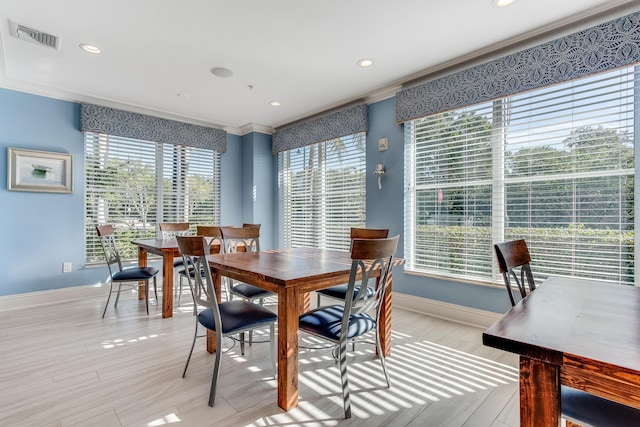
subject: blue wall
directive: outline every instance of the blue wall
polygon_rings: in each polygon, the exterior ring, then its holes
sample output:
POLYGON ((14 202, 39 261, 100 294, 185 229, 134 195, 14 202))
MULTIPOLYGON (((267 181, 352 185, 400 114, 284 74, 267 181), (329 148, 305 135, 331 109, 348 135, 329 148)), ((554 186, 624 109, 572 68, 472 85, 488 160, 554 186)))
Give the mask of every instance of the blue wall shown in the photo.
MULTIPOLYGON (((0 257, 3 261, 3 267, 0 271, 0 296, 76 286, 104 283, 108 275, 106 268, 97 267, 85 268, 84 213, 85 176, 84 171, 84 138, 79 129, 80 105, 73 103, 4 89, 0 89, 0 163, 2 167, 0 178, 0 257), (69 153, 73 155, 74 194, 63 194, 7 191, 7 147, 69 153), (72 261, 72 273, 62 273, 62 263, 72 261)), ((228 151, 222 155, 221 181, 222 187, 222 222, 231 225, 242 224, 242 202, 240 198, 241 137, 228 134, 228 151)))
MULTIPOLYGON (((79 129, 79 104, 0 89, 0 164, 7 165, 7 147, 13 147, 70 153, 74 155, 74 194, 11 192, 6 190, 6 173, 1 173, 0 192, 0 254, 4 267, 0 273, 0 296, 104 282, 107 276, 106 268, 84 268, 84 191, 83 136, 79 129), (62 274, 62 264, 65 260, 73 262, 73 272, 62 274)), ((264 249, 279 246, 279 209, 277 185, 277 157, 271 154, 271 136, 260 133, 253 133, 243 136, 227 135, 227 152, 222 155, 221 180, 221 225, 238 225, 245 222, 262 223, 261 243, 264 249)), ((403 201, 404 181, 403 158, 403 127, 395 124, 395 98, 369 105, 369 131, 367 137, 367 227, 390 227, 390 233, 403 235, 403 201), (377 162, 382 162, 386 169, 380 190, 373 172, 377 162), (389 150, 378 152, 379 138, 388 138, 389 150)), ((510 306, 504 290, 407 274, 399 267, 394 273, 394 291, 500 313, 506 312, 510 306)), ((403 256, 403 239, 397 255, 403 256)))

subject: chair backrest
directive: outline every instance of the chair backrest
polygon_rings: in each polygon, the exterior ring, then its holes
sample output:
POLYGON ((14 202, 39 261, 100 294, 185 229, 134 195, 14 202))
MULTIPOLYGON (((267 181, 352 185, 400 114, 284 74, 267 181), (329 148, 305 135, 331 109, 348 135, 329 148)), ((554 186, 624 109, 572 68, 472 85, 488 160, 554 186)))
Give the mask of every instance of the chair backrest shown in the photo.
POLYGON ((118 266, 118 271, 122 271, 122 262, 117 248, 113 225, 96 225, 96 229, 103 251, 110 275, 113 277, 112 265, 117 264, 118 266))
POLYGON ((210 251, 209 244, 204 236, 176 236, 176 240, 183 259, 184 265, 192 265, 195 271, 200 271, 202 274, 190 274, 186 275, 195 303, 205 307, 213 309, 216 324, 221 325, 217 298, 213 283, 211 272, 206 256, 210 251))
POLYGON ((503 278, 512 306, 516 305, 512 290, 511 278, 513 278, 522 298, 526 297, 527 293, 535 290, 535 282, 530 267, 531 257, 526 243, 524 239, 519 239, 495 244, 494 247, 500 273, 503 275, 503 278))
POLYGON ((345 301, 344 315, 342 326, 342 334, 346 333, 349 326, 348 317, 362 312, 367 312, 375 309, 376 319, 380 311, 380 303, 383 299, 388 279, 399 240, 399 235, 390 238, 370 239, 354 239, 352 243, 351 255, 352 265, 345 301), (379 270, 380 274, 377 287, 373 295, 369 295, 366 290, 369 280, 376 275, 379 270), (353 292, 359 286, 359 292, 353 292))
POLYGON ((217 226, 205 226, 198 225, 196 228, 196 236, 204 236, 207 241, 207 243, 210 247, 211 254, 224 253, 224 244, 222 234, 221 227, 217 226))
POLYGON ((180 222, 176 223, 159 223, 159 228, 161 233, 162 239, 168 239, 173 238, 179 235, 184 236, 189 234, 190 224, 187 222, 180 222))
POLYGON ((350 238, 352 239, 356 238, 363 239, 372 239, 387 238, 389 233, 389 229, 378 229, 360 228, 356 228, 352 227, 350 230, 350 238))
POLYGON ((254 226, 238 227, 221 227, 222 236, 226 253, 245 252, 256 252, 260 251, 260 242, 259 244, 260 228, 259 224, 254 226))

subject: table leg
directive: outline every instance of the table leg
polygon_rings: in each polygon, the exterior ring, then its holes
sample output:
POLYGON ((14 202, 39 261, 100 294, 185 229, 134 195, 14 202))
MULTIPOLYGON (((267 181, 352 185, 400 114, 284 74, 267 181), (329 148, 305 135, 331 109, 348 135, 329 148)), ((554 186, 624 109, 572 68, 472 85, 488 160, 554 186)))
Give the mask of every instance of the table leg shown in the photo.
POLYGON ((163 261, 162 265, 163 271, 163 295, 162 299, 163 309, 162 318, 171 318, 173 313, 173 284, 174 278, 173 257, 174 259, 173 253, 163 253, 163 261))
POLYGON ((300 296, 297 287, 282 287, 278 295, 278 405, 286 411, 298 406, 298 315, 300 308, 300 296))
POLYGON ((384 356, 386 357, 390 356, 391 348, 391 331, 392 285, 392 274, 389 272, 387 283, 378 321, 378 331, 380 339, 381 348, 384 356))
POLYGON ((560 426, 560 379, 558 366, 550 364, 520 355, 520 427, 542 426, 547 427, 560 426))
MULTIPOLYGON (((148 264, 148 258, 147 251, 143 248, 139 246, 138 249, 138 267, 146 267, 148 264)), ((146 286, 144 281, 140 281, 138 291, 138 300, 145 300, 145 286, 146 286)))

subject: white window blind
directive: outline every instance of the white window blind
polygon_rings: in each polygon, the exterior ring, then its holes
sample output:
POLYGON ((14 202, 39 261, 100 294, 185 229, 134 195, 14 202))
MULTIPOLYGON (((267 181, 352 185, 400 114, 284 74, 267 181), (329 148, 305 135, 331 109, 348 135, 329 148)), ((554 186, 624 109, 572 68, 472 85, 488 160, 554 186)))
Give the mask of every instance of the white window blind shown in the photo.
POLYGON ((618 70, 412 121, 405 125, 405 254, 407 270, 473 280, 501 282, 494 263, 493 242, 525 238, 532 254, 535 275, 540 281, 550 275, 586 277, 627 284, 634 283, 634 113, 639 102, 633 94, 639 78, 633 67, 618 70))
POLYGON ((220 154, 211 150, 118 137, 102 134, 85 132, 86 195, 86 263, 102 262, 104 257, 95 229, 95 224, 114 224, 120 255, 126 259, 137 259, 137 249, 129 242, 137 238, 155 238, 158 222, 190 222, 194 224, 218 224, 220 216, 220 154))
POLYGON ((349 246, 349 232, 351 227, 363 227, 366 223, 366 170, 366 133, 358 133, 353 135, 310 145, 279 153, 279 179, 283 241, 284 247, 316 247, 348 250, 349 246))

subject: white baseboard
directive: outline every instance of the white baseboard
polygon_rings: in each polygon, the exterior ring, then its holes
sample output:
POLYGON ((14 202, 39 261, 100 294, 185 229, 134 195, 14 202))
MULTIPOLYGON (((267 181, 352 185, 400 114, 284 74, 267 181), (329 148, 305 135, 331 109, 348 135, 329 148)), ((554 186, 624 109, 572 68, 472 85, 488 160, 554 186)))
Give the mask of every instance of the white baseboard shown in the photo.
MULTIPOLYGON (((427 315, 476 327, 487 328, 500 318, 501 314, 463 306, 401 293, 393 292, 392 298, 394 306, 427 315)), ((108 291, 103 288, 107 285, 95 284, 91 285, 71 287, 4 296, 0 296, 0 311, 25 308, 48 304, 95 297, 105 297, 108 291)))
POLYGON ((108 291, 103 287, 108 285, 94 284, 89 285, 70 287, 12 295, 0 296, 0 311, 26 308, 48 304, 95 297, 102 297, 106 298, 108 291))
POLYGON ((446 320, 486 329, 503 316, 501 314, 477 309, 465 306, 458 305, 397 292, 393 292, 392 296, 393 306, 446 320))

